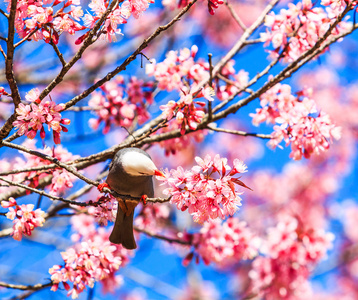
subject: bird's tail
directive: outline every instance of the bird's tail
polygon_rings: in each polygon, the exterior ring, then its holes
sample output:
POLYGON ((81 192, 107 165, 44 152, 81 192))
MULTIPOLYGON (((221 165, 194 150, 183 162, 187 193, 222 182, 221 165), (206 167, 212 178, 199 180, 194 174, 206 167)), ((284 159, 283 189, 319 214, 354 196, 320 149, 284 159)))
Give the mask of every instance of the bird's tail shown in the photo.
POLYGON ((129 214, 124 213, 122 209, 118 207, 116 219, 112 232, 109 238, 110 242, 114 243, 115 244, 120 244, 127 249, 136 249, 137 247, 134 236, 133 231, 133 224, 134 210, 129 214))

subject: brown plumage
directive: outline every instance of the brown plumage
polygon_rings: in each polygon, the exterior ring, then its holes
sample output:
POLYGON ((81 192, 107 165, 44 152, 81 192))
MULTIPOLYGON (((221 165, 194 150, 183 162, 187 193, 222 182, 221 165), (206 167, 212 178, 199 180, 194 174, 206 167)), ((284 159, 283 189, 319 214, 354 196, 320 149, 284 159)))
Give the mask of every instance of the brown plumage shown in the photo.
MULTIPOLYGON (((118 151, 113 159, 109 169, 109 173, 106 181, 110 188, 119 194, 124 195, 129 195, 133 197, 141 197, 145 195, 149 197, 154 197, 154 192, 152 175, 156 174, 157 170, 149 155, 144 151, 138 148, 126 148, 118 151)), ((118 209, 115 223, 109 239, 112 243, 121 244, 128 249, 135 249, 137 246, 134 238, 133 229, 134 208, 138 205, 139 201, 127 199, 117 198, 118 202, 118 209)))

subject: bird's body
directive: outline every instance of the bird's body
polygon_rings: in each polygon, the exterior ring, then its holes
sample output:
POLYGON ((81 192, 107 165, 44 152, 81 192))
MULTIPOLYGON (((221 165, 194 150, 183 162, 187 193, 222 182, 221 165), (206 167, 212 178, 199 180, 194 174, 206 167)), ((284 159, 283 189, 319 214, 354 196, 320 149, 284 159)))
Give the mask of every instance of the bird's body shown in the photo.
MULTIPOLYGON (((109 173, 106 181, 110 188, 119 194, 124 195, 129 195, 133 197, 140 197, 147 196, 151 198, 154 197, 154 189, 152 176, 159 172, 148 154, 144 151, 138 148, 126 148, 118 151, 110 164, 109 173)), ((118 202, 118 209, 116 219, 113 230, 109 238, 112 243, 121 244, 128 249, 136 249, 136 244, 133 233, 133 223, 134 209, 139 202, 139 201, 127 199, 117 198, 118 202)))

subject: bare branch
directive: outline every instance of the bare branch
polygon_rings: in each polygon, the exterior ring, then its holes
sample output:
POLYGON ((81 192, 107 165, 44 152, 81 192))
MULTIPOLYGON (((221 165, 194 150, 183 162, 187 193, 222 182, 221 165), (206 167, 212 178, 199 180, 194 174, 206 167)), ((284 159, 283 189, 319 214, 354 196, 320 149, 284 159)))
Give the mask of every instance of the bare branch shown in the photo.
POLYGON ((247 28, 243 22, 237 14, 231 5, 229 4, 227 0, 225 2, 225 4, 229 10, 232 16, 237 23, 242 29, 244 32, 245 30, 246 32, 247 28))
POLYGON ((2 14, 7 18, 9 18, 9 15, 4 11, 0 8, 0 13, 2 14))
POLYGON ((50 282, 45 284, 27 285, 21 285, 11 284, 3 282, 0 282, 0 286, 3 287, 14 289, 25 290, 40 290, 49 287, 53 285, 52 281, 50 282))
POLYGON ((62 54, 55 43, 51 40, 53 39, 50 40, 50 45, 52 46, 58 57, 63 67, 65 67, 66 63, 66 61, 64 59, 62 54))
POLYGON ((243 136, 250 136, 257 137, 263 139, 271 139, 272 137, 271 135, 254 133, 249 133, 242 131, 233 130, 221 128, 217 128, 213 126, 207 125, 207 128, 213 131, 220 132, 222 132, 236 135, 243 136))
POLYGON ((143 233, 151 237, 152 237, 166 241, 170 243, 174 243, 178 244, 185 245, 189 246, 193 244, 189 241, 186 241, 178 239, 171 238, 147 231, 138 227, 134 226, 134 230, 138 232, 143 233))

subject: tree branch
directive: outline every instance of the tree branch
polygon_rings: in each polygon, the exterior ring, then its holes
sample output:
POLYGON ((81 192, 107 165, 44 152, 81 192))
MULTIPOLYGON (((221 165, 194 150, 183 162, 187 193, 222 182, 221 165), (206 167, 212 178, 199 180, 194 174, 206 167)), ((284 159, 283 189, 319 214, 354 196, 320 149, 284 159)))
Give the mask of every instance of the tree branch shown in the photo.
POLYGON ((264 134, 250 133, 249 133, 242 131, 233 130, 221 128, 217 128, 213 126, 207 125, 207 128, 213 131, 220 132, 222 132, 236 135, 243 136, 250 136, 257 137, 263 139, 270 139, 272 138, 271 135, 264 134))

